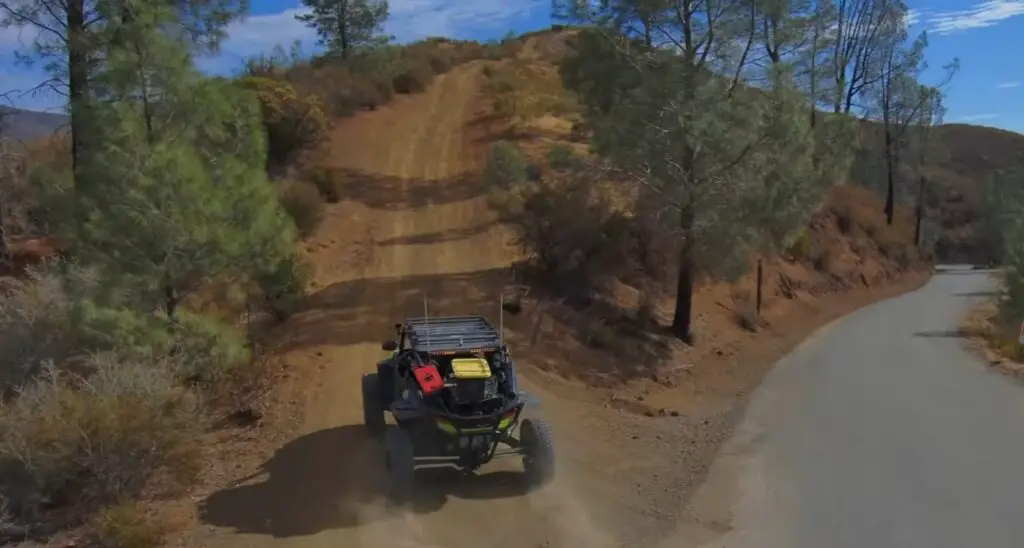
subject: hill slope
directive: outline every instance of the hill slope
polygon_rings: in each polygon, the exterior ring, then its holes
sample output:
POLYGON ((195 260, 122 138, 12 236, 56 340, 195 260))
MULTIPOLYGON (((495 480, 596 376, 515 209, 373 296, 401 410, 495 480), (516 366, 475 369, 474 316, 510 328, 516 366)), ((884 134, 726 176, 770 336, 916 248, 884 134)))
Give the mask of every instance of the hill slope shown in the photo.
POLYGON ((66 127, 68 123, 68 116, 60 114, 18 109, 0 106, 0 118, 3 124, 0 128, 0 135, 20 140, 31 141, 50 137, 57 131, 66 127))
MULTIPOLYGON (((996 128, 956 123, 940 125, 935 130, 928 164, 925 170, 928 182, 926 219, 928 223, 938 227, 939 233, 931 235, 937 242, 936 252, 940 261, 986 263, 992 259, 986 249, 982 249, 976 235, 981 217, 981 199, 985 185, 991 176, 1001 170, 1024 171, 1024 135, 996 128)), ((561 101, 561 83, 557 77, 557 67, 568 50, 566 40, 574 31, 542 31, 526 35, 522 54, 531 60, 517 67, 519 87, 530 90, 525 94, 535 98, 547 96, 549 106, 561 101), (529 83, 526 75, 535 78, 529 83)), ((868 121, 862 124, 860 149, 856 155, 858 160, 851 174, 851 182, 884 192, 884 159, 881 154, 882 133, 880 123, 868 121)), ((911 210, 917 201, 918 180, 906 171, 897 182, 897 197, 911 210)), ((578 118, 564 111, 555 114, 568 122, 561 127, 570 127, 578 118)), ((544 103, 535 101, 520 101, 528 110, 544 103)))
POLYGON ((942 255, 951 262, 967 262, 986 263, 995 258, 979 244, 977 233, 985 214, 981 206, 986 182, 996 173, 1003 170, 1024 173, 1024 135, 994 128, 961 124, 948 124, 938 127, 936 154, 928 173, 937 186, 929 201, 931 212, 942 228, 944 237, 940 242, 942 255))

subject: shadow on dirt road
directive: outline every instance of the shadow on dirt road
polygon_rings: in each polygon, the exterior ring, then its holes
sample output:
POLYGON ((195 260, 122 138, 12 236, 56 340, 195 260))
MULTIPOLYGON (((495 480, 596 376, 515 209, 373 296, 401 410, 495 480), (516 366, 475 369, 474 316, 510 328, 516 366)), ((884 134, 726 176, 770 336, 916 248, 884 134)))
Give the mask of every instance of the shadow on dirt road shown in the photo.
POLYGON ((423 316, 424 297, 428 300, 430 315, 471 314, 482 313, 496 321, 500 305, 499 296, 501 287, 511 279, 507 267, 468 273, 415 275, 404 277, 366 278, 332 284, 309 296, 289 322, 288 334, 273 344, 274 352, 285 353, 299 349, 322 346, 341 346, 372 342, 377 343, 391 337, 394 332, 393 324, 407 317, 423 316))
MULTIPOLYGON (((237 533, 260 534, 280 538, 311 535, 327 530, 356 527, 387 515, 385 495, 386 476, 382 448, 367 435, 360 424, 322 430, 299 437, 283 446, 261 467, 260 472, 242 482, 265 476, 261 481, 226 488, 211 495, 200 504, 200 517, 205 524, 234 529, 237 533), (313 472, 333 471, 327 475, 313 472)), ((419 493, 412 510, 419 515, 441 510, 450 497, 473 500, 482 500, 523 496, 527 490, 522 473, 511 471, 485 471, 470 476, 451 470, 429 470, 418 473, 419 493)))
POLYGON ((343 182, 344 195, 345 199, 359 202, 370 208, 395 211, 403 211, 464 201, 479 197, 482 193, 483 184, 478 173, 468 172, 442 180, 432 179, 404 179, 400 177, 380 174, 357 169, 337 168, 338 175, 343 182))

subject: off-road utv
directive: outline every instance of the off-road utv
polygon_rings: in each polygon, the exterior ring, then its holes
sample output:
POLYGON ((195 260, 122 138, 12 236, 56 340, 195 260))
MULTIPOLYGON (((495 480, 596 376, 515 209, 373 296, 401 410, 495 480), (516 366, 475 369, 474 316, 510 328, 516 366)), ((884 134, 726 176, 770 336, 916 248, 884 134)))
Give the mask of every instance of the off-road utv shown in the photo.
POLYGON ((548 482, 554 474, 554 459, 551 435, 545 423, 530 419, 520 420, 525 403, 523 394, 518 390, 514 363, 498 331, 482 316, 409 319, 395 326, 398 339, 384 342, 381 348, 393 355, 377 364, 377 373, 362 376, 362 391, 365 425, 373 436, 384 439, 391 497, 397 502, 408 502, 415 493, 415 469, 451 467, 467 472, 474 471, 497 456, 522 455, 526 481, 535 486, 548 482), (392 413, 397 426, 386 427, 385 412, 392 413))

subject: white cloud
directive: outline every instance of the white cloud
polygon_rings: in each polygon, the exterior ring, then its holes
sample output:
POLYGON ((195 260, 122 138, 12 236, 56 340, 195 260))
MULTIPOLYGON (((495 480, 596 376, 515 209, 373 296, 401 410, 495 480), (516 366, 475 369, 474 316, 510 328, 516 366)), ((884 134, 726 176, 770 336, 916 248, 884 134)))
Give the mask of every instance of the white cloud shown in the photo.
POLYGON ((956 119, 962 122, 972 122, 986 120, 994 119, 1000 116, 997 114, 976 114, 972 115, 961 116, 956 119))
POLYGON ((921 10, 912 9, 908 9, 905 15, 904 20, 906 27, 912 27, 918 24, 921 20, 923 13, 921 10))
POLYGON ((929 23, 932 30, 938 34, 947 34, 959 31, 979 28, 990 27, 1007 19, 1024 14, 1024 0, 985 0, 968 9, 935 13, 929 17, 929 23))
MULTIPOLYGON (((461 37, 469 33, 492 30, 500 32, 517 18, 549 9, 549 0, 390 0, 390 17, 384 29, 402 43, 432 36, 461 37)), ((223 45, 222 50, 226 56, 239 60, 260 52, 268 51, 278 44, 287 46, 297 40, 310 47, 316 39, 314 31, 295 19, 295 15, 306 12, 305 8, 292 8, 279 13, 253 16, 229 26, 229 37, 223 45)))
POLYGON ((494 30, 502 31, 511 22, 520 17, 536 13, 540 9, 546 13, 550 8, 550 0, 391 0, 390 5, 390 19, 386 29, 402 41, 414 40, 432 36, 461 37, 466 35, 467 31, 494 30))
POLYGON ((1001 89, 1010 89, 1019 87, 1023 84, 1020 82, 1008 82, 1002 83, 997 85, 996 88, 1001 89))

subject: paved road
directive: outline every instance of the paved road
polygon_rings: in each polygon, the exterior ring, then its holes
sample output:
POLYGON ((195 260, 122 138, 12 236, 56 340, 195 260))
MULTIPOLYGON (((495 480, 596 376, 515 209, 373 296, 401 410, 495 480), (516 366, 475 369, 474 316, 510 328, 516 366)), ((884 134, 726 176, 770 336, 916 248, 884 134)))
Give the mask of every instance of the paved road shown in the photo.
POLYGON ((990 371, 966 349, 952 331, 979 296, 994 287, 986 273, 955 268, 937 274, 923 289, 861 310, 826 328, 781 363, 757 392, 734 439, 728 443, 697 496, 698 520, 724 533, 703 546, 737 548, 1018 548, 1024 545, 1024 385, 990 371))

